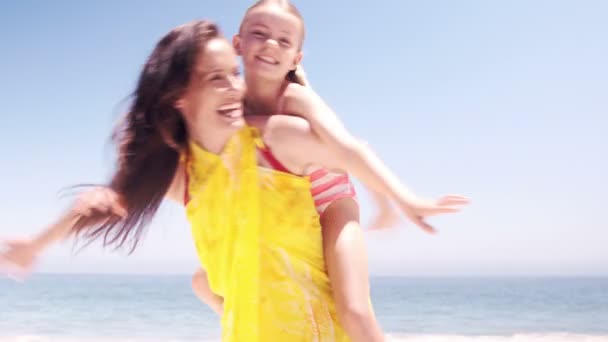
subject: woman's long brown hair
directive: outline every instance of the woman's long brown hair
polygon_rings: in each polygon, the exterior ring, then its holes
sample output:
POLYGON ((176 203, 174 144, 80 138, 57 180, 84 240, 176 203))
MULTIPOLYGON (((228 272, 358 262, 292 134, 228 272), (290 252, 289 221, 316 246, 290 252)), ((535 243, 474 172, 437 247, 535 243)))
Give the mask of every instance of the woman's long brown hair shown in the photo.
POLYGON ((113 140, 118 146, 118 157, 116 170, 107 186, 118 194, 122 204, 127 210, 127 217, 120 218, 112 214, 96 213, 80 218, 72 230, 78 237, 84 239, 86 245, 101 237, 104 246, 122 247, 126 242, 130 242, 129 254, 134 251, 147 226, 156 213, 174 177, 179 164, 180 154, 186 151, 188 138, 185 122, 180 112, 175 108, 175 104, 187 89, 199 55, 210 40, 222 36, 215 24, 205 21, 194 21, 174 29, 164 36, 157 44, 141 71, 130 108, 113 135, 113 140))

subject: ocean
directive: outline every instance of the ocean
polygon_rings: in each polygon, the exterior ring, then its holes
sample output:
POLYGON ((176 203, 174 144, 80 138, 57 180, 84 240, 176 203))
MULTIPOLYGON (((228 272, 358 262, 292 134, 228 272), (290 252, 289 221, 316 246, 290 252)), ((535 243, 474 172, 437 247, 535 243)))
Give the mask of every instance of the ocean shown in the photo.
MULTIPOLYGON (((372 281, 372 298, 376 313, 385 332, 395 341, 447 341, 505 342, 536 341, 608 341, 608 278, 419 278, 375 277, 372 281)), ((23 284, 0 277, 0 342, 95 341, 121 342, 218 341, 220 320, 196 298, 190 289, 190 277, 185 275, 65 275, 35 274, 23 284)))

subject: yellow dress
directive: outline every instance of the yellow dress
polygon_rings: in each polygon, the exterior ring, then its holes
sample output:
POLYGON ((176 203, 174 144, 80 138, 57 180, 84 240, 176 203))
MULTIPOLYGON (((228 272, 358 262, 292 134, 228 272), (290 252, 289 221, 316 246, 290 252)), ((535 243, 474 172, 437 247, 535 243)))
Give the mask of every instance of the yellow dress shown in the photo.
POLYGON ((191 143, 187 164, 189 200, 186 207, 187 216, 192 226, 192 233, 202 267, 206 269, 211 290, 224 298, 224 313, 222 317, 222 341, 349 341, 338 322, 323 256, 321 227, 311 194, 309 179, 263 167, 257 166, 257 148, 262 146, 258 131, 251 127, 245 127, 236 133, 219 155, 210 153, 191 143))

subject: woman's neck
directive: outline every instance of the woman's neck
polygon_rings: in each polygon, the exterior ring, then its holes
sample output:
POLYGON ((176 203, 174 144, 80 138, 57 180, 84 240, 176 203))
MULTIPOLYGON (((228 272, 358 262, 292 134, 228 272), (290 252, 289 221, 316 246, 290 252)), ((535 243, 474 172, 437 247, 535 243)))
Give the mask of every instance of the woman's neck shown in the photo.
POLYGON ((189 135, 191 140, 199 146, 205 150, 211 153, 216 154, 220 154, 223 150, 226 144, 235 132, 234 130, 222 129, 212 129, 198 128, 196 129, 188 129, 189 135))

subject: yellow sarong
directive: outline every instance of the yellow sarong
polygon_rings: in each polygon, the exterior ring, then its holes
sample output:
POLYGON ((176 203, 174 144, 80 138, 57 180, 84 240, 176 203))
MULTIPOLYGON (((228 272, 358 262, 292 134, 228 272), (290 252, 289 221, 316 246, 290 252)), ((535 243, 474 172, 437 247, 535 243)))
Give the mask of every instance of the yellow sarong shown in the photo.
POLYGON ((233 136, 219 155, 210 153, 191 142, 187 162, 189 202, 186 207, 187 216, 191 224, 193 237, 202 267, 206 270, 210 287, 216 294, 224 298, 224 312, 222 318, 222 340, 244 342, 267 341, 349 341, 338 321, 323 256, 322 235, 319 219, 310 191, 310 183, 308 178, 257 166, 257 148, 263 146, 258 131, 251 127, 245 127, 233 136))

